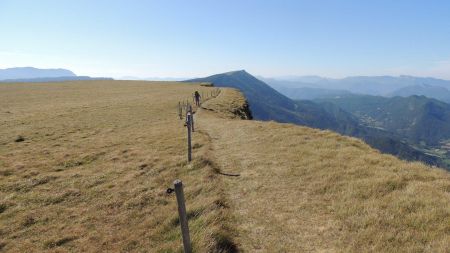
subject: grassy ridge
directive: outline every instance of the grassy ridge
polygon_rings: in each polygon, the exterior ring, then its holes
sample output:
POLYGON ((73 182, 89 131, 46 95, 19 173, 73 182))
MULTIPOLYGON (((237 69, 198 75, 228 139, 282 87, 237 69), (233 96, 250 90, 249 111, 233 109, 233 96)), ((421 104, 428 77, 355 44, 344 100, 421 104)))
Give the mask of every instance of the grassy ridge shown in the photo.
POLYGON ((207 91, 213 89, 193 84, 121 81, 92 81, 44 84, 0 84, 0 245, 0 250, 8 252, 38 252, 46 250, 53 252, 181 252, 181 242, 175 196, 165 194, 175 178, 183 179, 194 251, 200 252, 297 252, 301 251, 352 252, 448 252, 450 239, 450 177, 447 172, 417 163, 408 163, 378 152, 359 140, 324 131, 287 124, 241 120, 249 117, 245 100, 237 90, 223 89, 218 98, 207 101, 196 114, 196 131, 194 135, 193 163, 187 165, 185 156, 186 130, 178 117, 176 107, 178 101, 189 98, 194 90, 207 91))
POLYGON ((156 82, 90 81, 41 84, 0 84, 0 251, 13 252, 40 252, 45 250, 57 252, 121 252, 178 252, 182 249, 175 196, 166 194, 166 189, 171 186, 174 179, 179 178, 184 181, 194 249, 199 252, 211 251, 234 246, 228 239, 232 230, 227 227, 228 211, 221 182, 208 162, 208 135, 194 132, 194 164, 186 164, 186 129, 178 118, 176 107, 179 100, 189 99, 194 89, 206 92, 212 89, 195 85, 156 82), (15 142, 18 135, 23 136, 24 142, 15 142))
MULTIPOLYGON (((326 129, 337 132, 344 135, 356 137, 364 140, 371 146, 385 153, 391 154, 409 161, 422 161, 428 164, 440 167, 447 167, 440 157, 428 153, 429 151, 415 148, 414 146, 404 142, 401 138, 392 132, 366 126, 360 123, 357 117, 349 112, 345 111, 332 103, 318 103, 310 101, 294 101, 276 91, 265 83, 251 75, 245 71, 234 71, 202 78, 190 80, 200 82, 213 82, 215 86, 236 88, 244 94, 249 103, 252 114, 255 119, 268 121, 271 120, 284 123, 289 123, 321 129, 326 129)), ((393 122, 397 122, 399 117, 402 118, 403 114, 398 117, 394 117, 393 122)), ((424 131, 429 132, 433 135, 438 135, 436 131, 424 131)), ((382 118, 390 118, 385 114, 382 118)), ((364 107, 368 104, 364 104, 359 107, 364 107)), ((438 124, 443 122, 438 122, 430 121, 438 124)), ((442 130, 446 127, 438 128, 442 130)), ((410 122, 409 125, 415 125, 410 122)))
MULTIPOLYGON (((236 224, 239 235, 236 239, 239 247, 249 252, 294 252, 311 251, 318 252, 448 252, 450 247, 450 175, 444 170, 431 168, 420 163, 404 162, 392 156, 381 154, 358 139, 342 136, 332 132, 279 123, 223 119, 210 111, 201 111, 198 125, 213 137, 212 145, 219 166, 223 172, 240 174, 240 177, 224 177, 233 209, 237 220, 236 224)), ((203 105, 208 108, 222 106, 221 100, 212 100, 203 105)), ((231 92, 225 89, 219 97, 231 92)))

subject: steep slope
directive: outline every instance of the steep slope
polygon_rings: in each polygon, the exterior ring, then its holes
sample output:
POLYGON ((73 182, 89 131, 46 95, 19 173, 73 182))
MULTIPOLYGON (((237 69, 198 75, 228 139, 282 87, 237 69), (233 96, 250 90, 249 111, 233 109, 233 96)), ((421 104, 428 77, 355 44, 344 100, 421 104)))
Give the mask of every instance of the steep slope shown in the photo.
POLYGON ((332 103, 322 104, 304 100, 294 101, 286 97, 256 78, 244 71, 235 71, 222 74, 213 75, 209 77, 190 80, 187 82, 210 82, 219 87, 230 87, 239 89, 247 98, 254 118, 258 120, 272 120, 283 123, 292 123, 322 129, 328 129, 343 134, 356 137, 361 138, 374 147, 380 150, 397 156, 403 159, 410 160, 419 160, 433 165, 444 166, 438 157, 431 156, 413 148, 402 142, 393 135, 381 130, 371 129, 360 125, 357 118, 332 103))
MULTIPOLYGON (((234 212, 238 247, 245 252, 362 252, 366 251, 383 252, 446 252, 450 246, 450 176, 445 171, 428 167, 418 163, 407 163, 388 155, 383 155, 357 139, 341 136, 335 133, 287 124, 268 122, 226 119, 219 111, 201 110, 197 114, 198 129, 208 134, 212 143, 213 164, 216 169, 228 175, 240 175, 232 177, 223 176, 227 189, 229 205, 234 212)), ((214 108, 217 100, 213 98, 202 106, 208 109, 214 108)), ((227 96, 229 90, 224 89, 218 97, 227 96)))
POLYGON ((331 129, 339 132, 346 133, 350 129, 354 128, 355 122, 350 120, 351 116, 348 114, 341 118, 336 117, 346 113, 342 111, 340 114, 331 114, 321 106, 309 101, 294 101, 281 94, 263 82, 243 70, 219 74, 208 77, 189 80, 187 82, 210 82, 219 87, 229 87, 238 89, 242 91, 248 101, 253 117, 258 120, 272 120, 285 123, 292 123, 314 127, 322 129, 331 129))
POLYGON ((265 120, 279 120, 281 121, 286 120, 285 114, 297 121, 301 121, 302 120, 294 115, 296 106, 294 102, 259 80, 249 74, 245 70, 236 71, 219 74, 203 78, 189 80, 189 82, 211 82, 218 87, 226 87, 237 88, 243 92, 250 104, 253 115, 256 119, 265 120))

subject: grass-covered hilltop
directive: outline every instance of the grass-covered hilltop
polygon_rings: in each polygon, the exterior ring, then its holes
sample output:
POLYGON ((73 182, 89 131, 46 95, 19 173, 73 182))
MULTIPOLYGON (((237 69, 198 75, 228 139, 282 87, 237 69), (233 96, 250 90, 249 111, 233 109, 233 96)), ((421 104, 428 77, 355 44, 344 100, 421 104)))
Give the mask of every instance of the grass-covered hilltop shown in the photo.
POLYGON ((450 174, 445 170, 416 162, 407 162, 373 149, 361 140, 326 130, 291 124, 250 120, 254 115, 258 119, 267 110, 279 116, 292 115, 299 121, 313 122, 301 108, 309 108, 323 115, 325 124, 338 117, 348 117, 349 123, 341 128, 350 132, 353 118, 341 111, 285 100, 281 94, 270 108, 260 100, 253 114, 252 105, 253 97, 248 98, 236 89, 221 87, 218 96, 209 95, 217 88, 205 86, 202 79, 192 83, 96 80, 53 83, 0 83, 0 252, 182 252, 182 244, 176 197, 166 192, 176 178, 183 180, 190 231, 194 252, 450 252, 450 174), (186 154, 186 127, 178 115, 177 104, 187 100, 192 103, 192 93, 197 90, 205 99, 200 107, 194 107, 195 129, 193 136, 193 161, 188 164, 186 154))

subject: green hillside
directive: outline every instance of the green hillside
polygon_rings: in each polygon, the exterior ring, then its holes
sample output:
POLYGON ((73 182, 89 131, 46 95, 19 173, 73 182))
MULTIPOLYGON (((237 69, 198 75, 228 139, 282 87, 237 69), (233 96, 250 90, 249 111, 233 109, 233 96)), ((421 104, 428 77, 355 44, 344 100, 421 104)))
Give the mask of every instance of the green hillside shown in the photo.
POLYGON ((424 143, 428 145, 439 145, 441 142, 450 138, 450 105, 440 101, 422 96, 399 97, 389 98, 373 96, 362 96, 354 95, 352 96, 346 96, 338 98, 324 100, 324 101, 331 102, 357 117, 364 124, 371 127, 377 127, 396 134, 405 139, 413 143, 424 143))
POLYGON ((440 101, 422 96, 398 97, 391 98, 363 95, 352 95, 337 98, 316 100, 316 102, 323 103, 332 103, 350 113, 367 129, 374 133, 373 137, 379 136, 375 132, 382 133, 382 137, 387 134, 396 139, 401 140, 401 143, 389 143, 392 141, 381 138, 366 138, 365 140, 373 146, 382 145, 387 149, 386 153, 397 150, 401 153, 399 146, 411 150, 406 152, 408 156, 425 157, 418 160, 426 161, 430 159, 434 161, 427 163, 449 168, 450 166, 450 148, 448 144, 450 137, 450 105, 440 101))

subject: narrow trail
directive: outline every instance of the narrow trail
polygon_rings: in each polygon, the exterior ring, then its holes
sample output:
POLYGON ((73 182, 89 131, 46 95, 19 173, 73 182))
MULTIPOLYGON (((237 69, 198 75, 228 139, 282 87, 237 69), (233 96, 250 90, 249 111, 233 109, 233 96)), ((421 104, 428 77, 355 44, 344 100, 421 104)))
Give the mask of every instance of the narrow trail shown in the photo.
POLYGON ((298 145, 304 137, 300 128, 295 137, 291 138, 292 131, 283 131, 286 127, 280 124, 243 120, 222 119, 214 112, 200 108, 196 114, 197 129, 204 132, 211 137, 212 155, 215 163, 219 166, 228 191, 227 193, 236 222, 238 234, 236 241, 241 251, 248 252, 256 252, 333 251, 333 242, 336 238, 335 231, 337 227, 325 204, 322 200, 317 201, 311 193, 312 189, 308 185, 307 165, 309 161, 302 161, 300 155, 293 152, 286 152, 288 148, 298 145), (266 129, 273 129, 272 133, 266 129))
POLYGON ((381 154, 360 140, 325 131, 289 124, 245 120, 248 110, 245 100, 236 90, 224 89, 218 97, 204 103, 197 113, 197 128, 209 136, 209 158, 218 172, 230 207, 236 233, 234 241, 242 252, 428 252, 448 252, 450 239, 448 222, 450 217, 448 196, 449 177, 446 171, 427 167, 419 163, 409 163, 388 155, 381 154), (231 174, 240 176, 225 176, 231 174))

